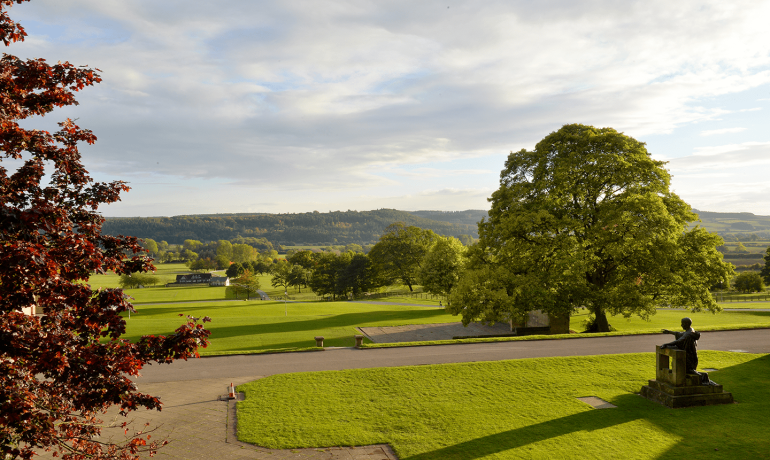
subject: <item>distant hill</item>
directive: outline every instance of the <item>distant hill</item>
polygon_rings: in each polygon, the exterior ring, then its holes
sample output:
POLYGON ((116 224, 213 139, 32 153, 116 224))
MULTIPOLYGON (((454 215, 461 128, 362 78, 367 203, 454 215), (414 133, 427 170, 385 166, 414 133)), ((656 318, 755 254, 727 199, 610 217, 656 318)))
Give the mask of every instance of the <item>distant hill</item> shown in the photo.
MULTIPOLYGON (((145 217, 107 218, 103 227, 105 233, 111 235, 128 235, 180 244, 187 238, 201 241, 232 240, 239 237, 257 239, 277 245, 330 245, 355 243, 360 245, 375 243, 388 225, 398 221, 433 231, 442 235, 458 237, 465 234, 478 239, 478 222, 487 215, 487 211, 481 210, 449 211, 403 211, 392 209, 381 209, 369 211, 340 211, 324 213, 317 212, 277 214, 253 213, 185 215, 169 217, 145 217)), ((701 225, 710 231, 718 233, 728 241, 761 240, 770 240, 770 216, 760 216, 749 213, 722 213, 694 210, 699 215, 701 222, 692 223, 701 225)))
POLYGON ((103 226, 104 233, 111 235, 128 235, 176 244, 180 244, 186 239, 203 241, 232 240, 239 237, 264 239, 275 245, 302 245, 363 244, 375 243, 390 224, 399 222, 432 230, 440 235, 453 236, 469 235, 474 238, 479 238, 476 222, 486 215, 486 211, 464 211, 454 212, 424 211, 410 212, 391 209, 380 209, 371 211, 340 211, 325 213, 316 212, 277 214, 257 213, 187 215, 168 217, 143 217, 107 218, 103 226))
POLYGON ((754 234, 761 239, 770 239, 770 216, 762 216, 747 212, 733 213, 723 213, 694 210, 698 215, 701 221, 696 223, 713 232, 717 232, 722 237, 728 239, 736 238, 740 240, 744 237, 754 234))
POLYGON ((482 218, 488 217, 487 211, 483 210, 467 210, 463 211, 409 211, 409 213, 422 218, 427 219, 451 223, 471 225, 475 227, 482 218))

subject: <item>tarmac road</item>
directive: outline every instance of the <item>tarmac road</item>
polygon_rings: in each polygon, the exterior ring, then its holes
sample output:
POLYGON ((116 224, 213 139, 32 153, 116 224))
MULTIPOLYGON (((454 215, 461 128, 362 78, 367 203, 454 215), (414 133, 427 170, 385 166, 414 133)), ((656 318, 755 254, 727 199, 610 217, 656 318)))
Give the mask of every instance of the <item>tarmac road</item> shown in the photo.
MULTIPOLYGON (((210 357, 175 362, 169 365, 153 365, 143 368, 141 377, 136 380, 139 385, 146 383, 173 382, 226 377, 236 379, 252 376, 264 376, 296 372, 366 368, 485 361, 556 356, 572 356, 648 352, 654 352, 655 346, 673 340, 673 336, 664 334, 644 335, 489 343, 462 344, 416 347, 365 349, 343 348, 328 348, 323 351, 210 357)), ((770 328, 753 330, 703 332, 698 344, 698 350, 740 351, 754 353, 770 353, 770 328)))

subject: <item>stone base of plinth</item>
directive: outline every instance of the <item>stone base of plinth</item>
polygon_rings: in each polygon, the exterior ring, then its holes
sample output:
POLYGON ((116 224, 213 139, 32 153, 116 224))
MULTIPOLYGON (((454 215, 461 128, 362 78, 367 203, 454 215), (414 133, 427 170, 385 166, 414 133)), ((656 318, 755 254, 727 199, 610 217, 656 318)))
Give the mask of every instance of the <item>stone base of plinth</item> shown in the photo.
POLYGON ((732 394, 728 392, 724 392, 722 385, 700 385, 700 376, 689 374, 686 377, 685 385, 681 386, 676 386, 656 380, 649 380, 649 384, 642 387, 640 394, 647 399, 661 404, 671 408, 679 408, 697 406, 724 404, 730 404, 734 402, 732 394))

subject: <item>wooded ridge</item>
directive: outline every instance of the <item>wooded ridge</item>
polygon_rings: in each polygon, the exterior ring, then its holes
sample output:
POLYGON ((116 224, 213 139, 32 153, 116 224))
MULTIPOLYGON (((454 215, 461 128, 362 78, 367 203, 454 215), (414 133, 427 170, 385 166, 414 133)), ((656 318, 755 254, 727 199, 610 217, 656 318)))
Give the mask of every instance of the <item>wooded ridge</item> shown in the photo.
MULTIPOLYGON (((445 211, 403 211, 392 209, 381 209, 369 211, 340 211, 274 214, 264 213, 244 213, 185 215, 166 217, 108 217, 103 227, 105 233, 111 235, 128 235, 181 245, 185 239, 204 241, 231 240, 239 237, 264 239, 265 243, 289 245, 375 244, 389 224, 400 221, 408 225, 432 230, 441 235, 459 237, 464 234, 478 239, 478 222, 488 214, 485 210, 445 211)), ((750 213, 723 213, 694 210, 699 216, 702 222, 695 222, 710 231, 718 233, 728 241, 736 241, 752 233, 763 239, 770 238, 770 216, 761 216, 750 213)))
POLYGON ((277 246, 349 244, 372 244, 377 242, 387 226, 395 222, 403 222, 407 225, 431 230, 441 235, 459 237, 466 234, 474 238, 478 237, 477 222, 488 214, 483 210, 470 210, 453 212, 433 211, 419 211, 411 212, 392 209, 381 209, 369 211, 342 211, 275 214, 259 213, 184 215, 169 217, 133 217, 107 218, 103 226, 103 233, 111 235, 128 235, 181 245, 185 239, 204 241, 231 240, 239 237, 263 239, 277 246))

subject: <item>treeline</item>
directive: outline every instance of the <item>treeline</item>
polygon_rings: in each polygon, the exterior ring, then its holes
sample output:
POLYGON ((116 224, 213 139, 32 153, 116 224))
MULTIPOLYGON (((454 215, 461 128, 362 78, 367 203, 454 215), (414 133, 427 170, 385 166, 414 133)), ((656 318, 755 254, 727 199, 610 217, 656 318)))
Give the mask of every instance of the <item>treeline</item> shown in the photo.
MULTIPOLYGON (((127 235, 167 242, 171 244, 182 244, 186 239, 206 242, 223 240, 244 244, 237 239, 248 238, 260 240, 263 246, 260 250, 276 248, 280 245, 289 246, 299 245, 374 244, 385 231, 386 227, 394 222, 403 222, 407 225, 431 230, 440 235, 478 238, 476 222, 486 215, 486 211, 463 211, 459 212, 419 211, 413 213, 391 209, 381 209, 370 211, 336 211, 325 213, 317 212, 282 214, 235 214, 193 215, 166 217, 145 217, 107 218, 103 226, 103 233, 110 235, 127 235)), ((254 245, 252 240, 248 244, 254 245)))
POLYGON ((228 296, 237 297, 260 289, 257 274, 268 273, 272 275, 272 287, 281 287, 286 291, 292 287, 300 291, 304 288, 310 289, 317 295, 332 299, 356 297, 398 282, 407 286, 412 290, 414 285, 421 285, 426 292, 446 297, 459 279, 466 248, 457 238, 440 236, 431 231, 397 222, 389 226, 378 242, 365 255, 360 245, 351 245, 344 251, 329 251, 292 250, 286 259, 273 259, 271 264, 267 257, 240 263, 234 262, 228 266, 226 274, 231 280, 228 296))
POLYGON ((487 211, 483 210, 446 211, 430 211, 423 210, 419 211, 409 211, 409 213, 421 218, 432 220, 452 223, 470 225, 476 228, 478 223, 482 218, 488 217, 487 211))

